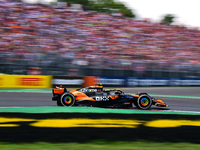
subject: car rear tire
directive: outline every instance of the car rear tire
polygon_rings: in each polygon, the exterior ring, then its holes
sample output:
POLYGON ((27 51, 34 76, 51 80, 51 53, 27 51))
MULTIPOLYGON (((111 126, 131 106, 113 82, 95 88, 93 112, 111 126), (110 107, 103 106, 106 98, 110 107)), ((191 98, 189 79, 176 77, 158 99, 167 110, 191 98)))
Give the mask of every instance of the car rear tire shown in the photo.
POLYGON ((60 99, 60 104, 63 106, 68 106, 69 107, 74 105, 75 103, 75 98, 73 94, 69 93, 63 93, 60 99))
POLYGON ((152 100, 150 96, 146 94, 142 94, 144 95, 140 95, 140 96, 135 103, 135 106, 140 109, 149 109, 152 105, 152 100))

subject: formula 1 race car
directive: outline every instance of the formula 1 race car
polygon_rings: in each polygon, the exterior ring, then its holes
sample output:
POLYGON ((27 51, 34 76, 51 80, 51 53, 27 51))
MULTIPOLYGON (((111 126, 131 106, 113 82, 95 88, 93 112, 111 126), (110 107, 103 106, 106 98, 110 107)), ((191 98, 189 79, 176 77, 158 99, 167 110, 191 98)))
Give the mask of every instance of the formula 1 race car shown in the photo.
POLYGON ((75 90, 67 91, 67 89, 62 87, 62 86, 54 88, 53 89, 53 95, 52 99, 53 101, 57 101, 57 105, 60 106, 91 106, 98 107, 125 108, 130 108, 134 106, 135 106, 140 109, 148 109, 153 105, 160 107, 166 107, 166 105, 161 99, 157 99, 153 98, 146 93, 129 94, 125 94, 122 90, 118 89, 113 89, 109 90, 103 89, 103 85, 99 85, 97 86, 91 86, 75 90))

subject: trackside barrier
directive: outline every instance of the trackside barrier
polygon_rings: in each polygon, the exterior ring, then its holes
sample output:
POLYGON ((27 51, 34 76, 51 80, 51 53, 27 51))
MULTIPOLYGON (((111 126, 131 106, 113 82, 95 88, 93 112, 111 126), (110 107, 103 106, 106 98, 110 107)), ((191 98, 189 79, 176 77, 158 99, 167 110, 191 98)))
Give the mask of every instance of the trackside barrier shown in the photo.
POLYGON ((90 76, 80 77, 82 76, 53 76, 53 80, 52 81, 53 87, 57 86, 62 85, 62 86, 67 88, 68 87, 84 87, 91 86, 96 84, 96 79, 97 81, 98 77, 90 76))
POLYGON ((53 87, 61 85, 66 88, 69 87, 81 87, 83 85, 84 81, 84 77, 74 76, 53 76, 52 82, 53 86, 53 87))
POLYGON ((0 88, 49 88, 53 85, 51 85, 52 76, 33 75, 0 75, 0 88))
POLYGON ((90 76, 86 76, 82 79, 84 79, 83 87, 86 87, 91 86, 96 84, 96 79, 97 81, 98 77, 90 76))
POLYGON ((148 78, 130 77, 114 77, 106 76, 102 76, 98 78, 96 78, 96 84, 102 83, 104 86, 115 87, 139 87, 146 86, 144 87, 151 86, 200 86, 200 78, 148 78))
POLYGON ((54 76, 32 75, 0 75, 0 88, 49 88, 54 87, 57 85, 63 85, 63 87, 84 87, 94 85, 96 85, 100 83, 104 85, 106 87, 141 87, 146 86, 144 87, 151 86, 200 86, 200 78, 150 78, 128 77, 117 77, 103 76, 99 77, 95 76, 87 76, 83 77, 79 76, 54 76))
POLYGON ((51 88, 52 86, 54 87, 59 85, 63 85, 63 87, 76 87, 89 86, 94 85, 97 77, 89 76, 84 77, 78 76, 52 76, 34 75, 0 75, 0 88, 51 88))

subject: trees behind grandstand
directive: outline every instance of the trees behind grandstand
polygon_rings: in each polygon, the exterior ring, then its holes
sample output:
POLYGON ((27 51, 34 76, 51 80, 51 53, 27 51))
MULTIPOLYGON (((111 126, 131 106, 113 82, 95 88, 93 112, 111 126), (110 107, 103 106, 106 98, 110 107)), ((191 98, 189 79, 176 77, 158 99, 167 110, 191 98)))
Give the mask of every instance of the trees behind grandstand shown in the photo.
POLYGON ((135 18, 136 17, 134 13, 133 13, 131 9, 130 9, 124 4, 120 2, 116 2, 113 0, 60 0, 58 1, 66 2, 70 4, 70 3, 73 4, 81 4, 83 5, 85 9, 100 12, 111 14, 121 14, 127 17, 135 18))
POLYGON ((166 14, 161 21, 162 24, 171 25, 174 21, 175 16, 171 14, 166 14))

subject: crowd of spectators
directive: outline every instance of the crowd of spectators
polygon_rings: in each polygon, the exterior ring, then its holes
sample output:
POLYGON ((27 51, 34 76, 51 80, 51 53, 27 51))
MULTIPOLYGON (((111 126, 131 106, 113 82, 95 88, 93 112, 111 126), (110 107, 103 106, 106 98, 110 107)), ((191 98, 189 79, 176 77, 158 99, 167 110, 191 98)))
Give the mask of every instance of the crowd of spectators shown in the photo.
POLYGON ((32 4, 25 3, 18 0, 0 0, 0 64, 29 64, 34 66, 32 67, 55 65, 67 65, 90 66, 102 68, 108 67, 113 68, 123 68, 140 70, 144 70, 149 67, 151 68, 190 69, 200 66, 200 31, 177 26, 173 26, 122 17, 118 17, 100 13, 88 11, 72 11, 62 8, 62 9, 44 5, 32 4))

